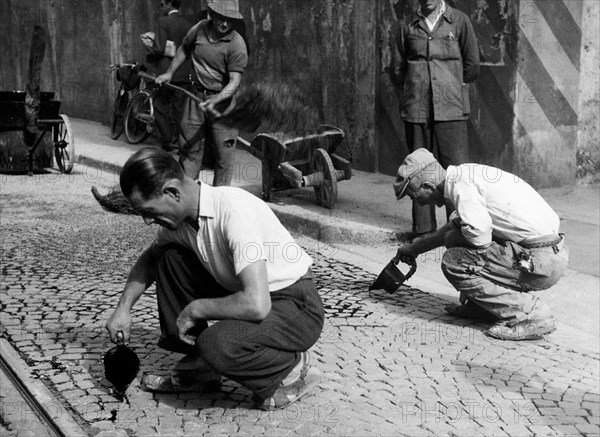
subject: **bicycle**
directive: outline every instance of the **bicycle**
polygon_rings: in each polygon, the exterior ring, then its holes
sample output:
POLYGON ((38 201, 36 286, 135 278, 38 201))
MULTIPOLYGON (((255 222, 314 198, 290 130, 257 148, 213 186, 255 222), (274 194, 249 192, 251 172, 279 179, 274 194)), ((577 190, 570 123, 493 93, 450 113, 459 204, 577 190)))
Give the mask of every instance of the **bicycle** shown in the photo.
POLYGON ((111 64, 111 71, 116 71, 116 78, 121 84, 113 105, 113 110, 111 120, 111 138, 117 140, 124 131, 128 142, 134 144, 140 143, 148 137, 153 130, 153 116, 146 121, 141 122, 141 117, 137 117, 137 123, 135 115, 139 111, 145 111, 153 115, 153 106, 150 98, 148 108, 147 104, 140 108, 140 102, 145 102, 150 95, 146 88, 146 83, 141 80, 137 73, 145 70, 145 66, 135 63, 111 64), (130 108, 135 104, 134 111, 130 108))

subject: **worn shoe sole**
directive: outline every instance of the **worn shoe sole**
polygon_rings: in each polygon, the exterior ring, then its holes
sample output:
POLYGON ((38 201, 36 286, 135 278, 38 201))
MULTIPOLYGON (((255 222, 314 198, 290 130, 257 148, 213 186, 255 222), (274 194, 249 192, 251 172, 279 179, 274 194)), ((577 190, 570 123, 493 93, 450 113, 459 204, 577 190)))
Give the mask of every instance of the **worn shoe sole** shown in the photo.
POLYGON ((316 367, 310 367, 303 378, 287 387, 280 389, 282 392, 277 392, 272 396, 268 398, 258 405, 259 409, 267 411, 282 409, 301 399, 322 381, 322 372, 316 367))
POLYGON ((519 341, 528 340, 538 340, 542 339, 544 335, 550 334, 556 330, 556 324, 553 316, 547 319, 533 320, 528 320, 518 323, 513 326, 498 324, 491 327, 485 331, 487 335, 498 339, 505 340, 519 341))

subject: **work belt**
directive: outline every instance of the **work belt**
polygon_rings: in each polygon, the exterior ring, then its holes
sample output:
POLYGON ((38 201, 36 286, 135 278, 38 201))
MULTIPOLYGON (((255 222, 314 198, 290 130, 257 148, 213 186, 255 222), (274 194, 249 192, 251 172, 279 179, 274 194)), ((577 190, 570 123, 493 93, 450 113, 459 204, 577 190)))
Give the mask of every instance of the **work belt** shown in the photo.
POLYGON ((524 241, 517 243, 522 247, 526 249, 531 249, 548 247, 552 247, 556 254, 560 250, 559 246, 563 240, 564 233, 558 235, 554 235, 538 237, 527 239, 530 241, 524 241))
POLYGON ((193 87, 195 94, 200 95, 207 97, 217 94, 221 92, 220 90, 218 91, 209 90, 200 85, 194 84, 193 87))

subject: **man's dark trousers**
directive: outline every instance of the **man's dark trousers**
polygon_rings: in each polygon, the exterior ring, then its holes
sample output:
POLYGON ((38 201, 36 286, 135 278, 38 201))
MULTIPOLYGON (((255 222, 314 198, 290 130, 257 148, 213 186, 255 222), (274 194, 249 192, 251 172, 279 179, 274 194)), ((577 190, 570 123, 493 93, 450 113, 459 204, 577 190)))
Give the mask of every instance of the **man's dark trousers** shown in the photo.
MULTIPOLYGON (((427 123, 416 123, 404 122, 406 140, 411 154, 415 149, 424 148, 431 152, 445 170, 450 165, 458 165, 469 162, 468 129, 466 120, 438 122, 432 120, 427 123)), ((435 210, 435 205, 420 205, 413 200, 412 212, 413 222, 413 233, 422 234, 436 230, 437 224, 435 210)), ((448 217, 453 209, 446 208, 448 217)))
MULTIPOLYGON (((158 139, 162 148, 167 150, 172 147, 177 147, 177 143, 179 135, 179 125, 181 120, 186 99, 186 94, 164 87, 160 87, 154 98, 153 103, 155 114, 154 125, 158 139)), ((191 88, 190 82, 178 83, 172 83, 172 84, 188 90, 191 88)))
POLYGON ((300 352, 308 350, 318 339, 322 331, 324 320, 323 305, 310 274, 306 275, 294 284, 284 289, 271 293, 272 309, 262 322, 251 322, 239 320, 222 320, 209 326, 206 321, 199 322, 195 328, 198 335, 195 347, 191 347, 179 340, 176 322, 179 313, 191 302, 197 299, 223 297, 232 293, 219 285, 200 263, 195 253, 178 246, 170 246, 164 253, 159 262, 156 284, 160 323, 162 336, 158 346, 180 353, 200 352, 203 359, 218 373, 243 385, 263 399, 271 396, 281 382, 300 360, 300 352))

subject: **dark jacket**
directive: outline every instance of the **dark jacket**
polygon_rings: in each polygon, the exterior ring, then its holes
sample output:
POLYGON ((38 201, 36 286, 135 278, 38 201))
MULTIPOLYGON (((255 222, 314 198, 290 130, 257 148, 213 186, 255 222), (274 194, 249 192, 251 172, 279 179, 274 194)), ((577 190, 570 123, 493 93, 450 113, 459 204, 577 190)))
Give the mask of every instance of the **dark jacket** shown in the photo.
MULTIPOLYGON (((166 72, 173 58, 164 55, 165 45, 167 40, 173 41, 177 48, 182 44, 184 38, 189 30, 193 25, 182 17, 179 12, 174 12, 166 16, 159 17, 159 24, 155 39, 156 44, 156 48, 151 54, 149 62, 152 62, 157 74, 161 74, 166 72)), ((192 70, 191 65, 191 61, 188 59, 177 69, 173 75, 171 82, 178 83, 189 82, 189 77, 192 70)))
POLYGON ((469 83, 477 79, 479 72, 479 50, 473 27, 467 15, 447 5, 446 10, 437 23, 432 34, 429 31, 424 18, 418 12, 408 16, 399 26, 392 49, 391 81, 401 89, 401 116, 404 121, 415 123, 425 123, 429 120, 431 100, 433 101, 433 120, 441 121, 466 120, 470 114, 469 91, 469 83))

